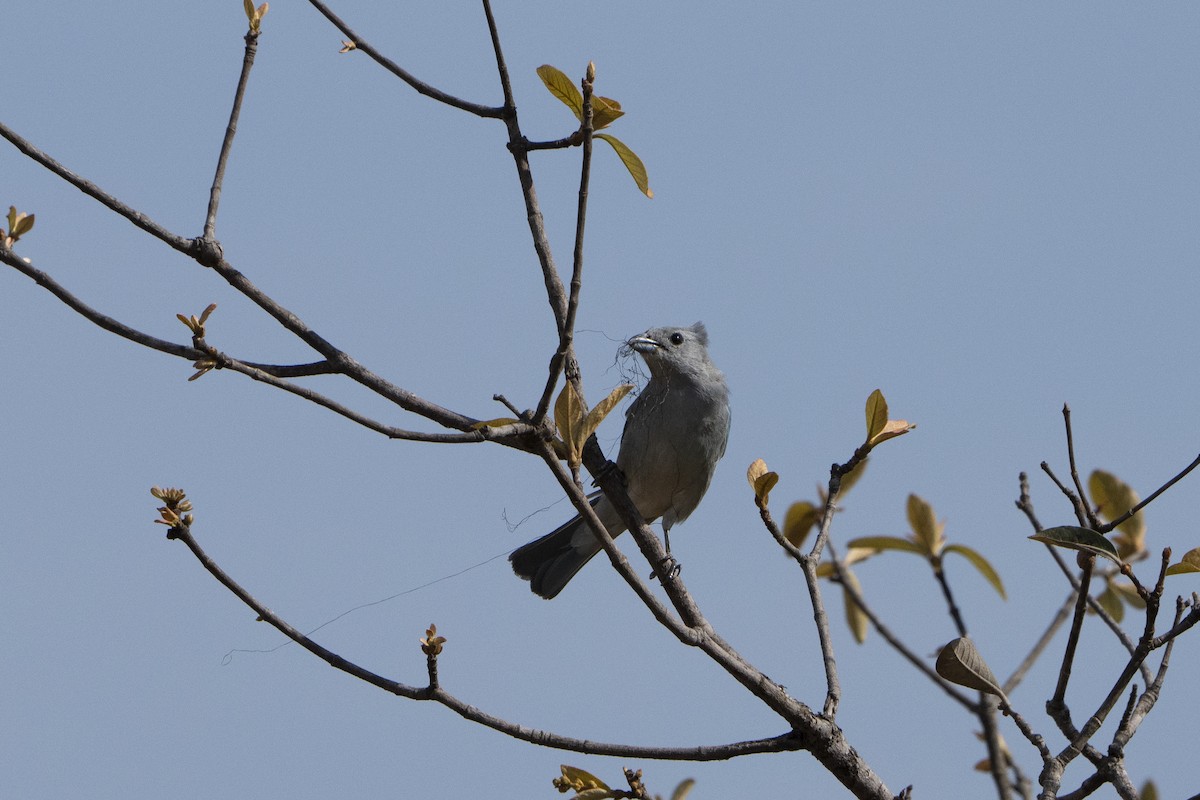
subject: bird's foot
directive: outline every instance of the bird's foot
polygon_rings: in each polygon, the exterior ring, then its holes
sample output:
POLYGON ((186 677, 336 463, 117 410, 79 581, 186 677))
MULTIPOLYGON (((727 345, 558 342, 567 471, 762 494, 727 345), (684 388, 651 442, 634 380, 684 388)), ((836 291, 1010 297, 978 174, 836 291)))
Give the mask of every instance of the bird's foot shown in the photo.
POLYGON ((664 582, 674 580, 680 573, 682 569, 682 565, 672 556, 668 554, 661 562, 656 570, 650 574, 649 579, 664 582))

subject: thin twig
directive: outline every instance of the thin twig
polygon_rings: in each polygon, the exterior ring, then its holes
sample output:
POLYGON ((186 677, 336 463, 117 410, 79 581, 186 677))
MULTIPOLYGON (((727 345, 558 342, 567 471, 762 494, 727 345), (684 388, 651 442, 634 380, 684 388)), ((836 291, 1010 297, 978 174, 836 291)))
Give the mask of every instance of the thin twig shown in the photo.
MULTIPOLYGON (((501 115, 506 124, 509 139, 508 148, 514 159, 524 202, 527 221, 530 228, 533 245, 541 268, 548 301, 555 319, 557 335, 561 336, 565 328, 568 301, 564 286, 556 268, 535 189, 528 155, 521 145, 526 140, 521 131, 510 79, 499 38, 499 34, 489 0, 483 0, 483 6, 486 16, 504 99, 504 104, 501 115)), ((533 421, 539 423, 547 412, 547 407, 539 406, 533 421)))
POLYGON ((789 541, 779 528, 766 505, 761 505, 760 515, 768 531, 784 551, 801 566, 809 595, 812 612, 818 634, 827 686, 826 696, 821 715, 831 719, 835 718, 840 699, 840 683, 827 612, 825 608, 816 570, 818 560, 806 555, 789 541))
POLYGON ((831 547, 831 562, 834 566, 835 574, 847 598, 857 606, 869 620, 875 630, 904 658, 952 699, 969 711, 975 713, 976 703, 961 693, 953 685, 941 678, 925 659, 915 653, 899 639, 871 608, 853 584, 842 577, 842 567, 831 547))
POLYGON ((320 0, 309 0, 310 4, 336 27, 354 44, 356 50, 360 50, 390 72, 398 77, 419 93, 450 106, 460 109, 484 118, 502 118, 505 113, 504 107, 493 107, 460 99, 420 80, 381 53, 354 31, 320 0))
POLYGON ((533 432, 526 424, 512 424, 499 427, 453 433, 412 431, 384 424, 308 388, 274 376, 222 354, 216 353, 219 366, 245 375, 255 380, 275 387, 334 412, 357 424, 395 440, 421 441, 434 443, 459 444, 477 443, 489 440, 501 440, 526 436, 533 432))
POLYGON ((1089 554, 1083 560, 1082 571, 1077 591, 1074 615, 1064 653, 1054 694, 1048 705, 1055 707, 1062 707, 1070 677, 1086 608, 1086 603, 1095 556, 1089 554))
POLYGON ((1095 515, 1089 502, 1078 472, 1075 454, 1070 406, 1064 403, 1062 412, 1064 420, 1065 431, 1068 454, 1070 474, 1076 489, 1089 528, 1095 529, 1099 528, 1099 522, 1095 515))
POLYGON ((942 592, 948 611, 960 637, 968 637, 969 633, 953 595, 939 556, 932 565, 934 576, 942 592))
MULTIPOLYGON (((1086 601, 1090 610, 1103 622, 1131 656, 1136 646, 1112 616, 1093 598, 1089 596, 1086 601)), ((1020 484, 1020 496, 1015 505, 1026 515, 1036 533, 1040 532, 1044 529, 1034 512, 1029 492, 1029 486, 1026 473, 1021 472, 1019 476, 1020 484)), ((1046 544, 1045 549, 1067 580, 1076 594, 1080 591, 1080 583, 1060 553, 1059 548, 1046 544)), ((1071 491, 1065 489, 1053 474, 1046 463, 1042 462, 1043 469, 1075 504, 1071 491)), ((1148 667, 1142 666, 1143 679, 1148 683, 1151 679, 1148 667)))
POLYGON ((581 128, 582 138, 582 151, 580 183, 578 193, 577 216, 573 257, 572 279, 570 283, 566 319, 560 350, 566 356, 572 350, 575 321, 580 299, 584 258, 584 245, 593 143, 593 108, 592 99, 595 76, 593 64, 589 63, 586 76, 582 82, 583 116, 581 128))
POLYGON ((1132 507, 1125 513, 1108 523, 1098 527, 1097 531, 1101 533, 1107 533, 1131 518, 1146 506, 1200 465, 1200 455, 1197 458, 1176 475, 1143 500, 1132 507))
POLYGON ((243 63, 229 120, 219 155, 204 225, 204 238, 210 242, 215 240, 215 230, 216 220, 227 162, 237 130, 237 125, 249 77, 255 58, 259 33, 252 29, 245 34, 245 49, 243 63))
MULTIPOLYGON (((215 271, 232 286, 274 318, 284 327, 319 353, 339 372, 407 410, 418 414, 446 427, 462 431, 470 430, 477 420, 441 407, 393 384, 367 369, 306 325, 298 316, 267 295, 225 260, 215 242, 180 237, 67 169, 0 123, 0 135, 7 139, 37 162, 160 240, 215 271)), ((7 259, 5 263, 21 268, 19 264, 7 259)), ((92 320, 111 330, 97 319, 92 320)))
MULTIPOLYGON (((36 282, 81 316, 107 331, 147 348, 189 360, 197 360, 205 354, 192 347, 157 338, 123 323, 98 311, 85 303, 46 273, 0 245, 0 262, 7 264, 36 282)), ((240 363, 270 375, 281 378, 292 378, 336 373, 337 369, 327 361, 322 361, 290 365, 280 365, 255 362, 239 359, 240 363)))
MULTIPOLYGON (((1011 787, 1005 774, 1005 761, 995 718, 995 699, 980 691, 978 703, 972 709, 981 725, 988 757, 988 766, 998 793, 999 800, 1007 800, 1011 795, 1011 787)), ((943 567, 940 557, 934 557, 931 564, 935 578, 942 592, 949 613, 960 637, 969 637, 969 632, 956 601, 943 567)))
POLYGON ((0 121, 0 136, 8 140, 27 156, 84 193, 92 197, 133 224, 176 250, 190 255, 193 250, 193 241, 173 233, 143 213, 136 210, 101 189, 93 183, 77 175, 20 136, 0 121))
POLYGON ((1002 689, 1006 695, 1010 695, 1020 683, 1047 647, 1062 625, 1070 615, 1071 610, 1075 603, 1075 596, 1073 592, 1066 599, 1054 616, 1045 630, 1022 661, 1003 684, 1002 689))
POLYGON ((588 754, 619 756, 633 758, 703 761, 723 760, 755 753, 792 751, 804 748, 803 741, 790 732, 776 737, 711 746, 675 747, 655 747, 605 743, 565 736, 548 731, 527 728, 486 713, 438 687, 417 687, 386 678, 362 667, 315 642, 256 599, 221 568, 199 545, 188 527, 170 528, 168 538, 182 541, 210 574, 256 613, 258 617, 331 666, 392 694, 412 700, 437 702, 465 718, 517 739, 552 748, 588 754))
POLYGON ((532 141, 525 139, 518 143, 510 145, 524 150, 528 152, 531 151, 555 149, 563 149, 583 144, 581 131, 577 131, 569 135, 560 139, 548 141, 532 141))
POLYGON ((533 419, 541 420, 548 411, 553 393, 559 378, 565 369, 568 380, 576 382, 576 390, 583 396, 582 386, 579 382, 579 370, 574 355, 573 339, 582 283, 582 277, 588 193, 592 152, 594 66, 589 62, 586 76, 581 83, 583 116, 580 129, 577 133, 581 140, 583 147, 580 184, 578 193, 577 216, 572 272, 565 321, 560 331, 558 347, 550 362, 546 382, 533 419))
POLYGON ((1076 515, 1077 521, 1079 525, 1084 526, 1088 525, 1088 511, 1085 507, 1085 503, 1075 492, 1064 484, 1057 476, 1046 461, 1042 461, 1040 467, 1055 484, 1064 495, 1071 503, 1076 515))
POLYGON ((0 261, 10 266, 29 277, 56 297, 74 311, 103 329, 142 346, 178 357, 193 360, 200 358, 203 354, 196 349, 152 336, 129 326, 90 307, 56 281, 47 273, 34 267, 28 262, 0 244, 0 261))

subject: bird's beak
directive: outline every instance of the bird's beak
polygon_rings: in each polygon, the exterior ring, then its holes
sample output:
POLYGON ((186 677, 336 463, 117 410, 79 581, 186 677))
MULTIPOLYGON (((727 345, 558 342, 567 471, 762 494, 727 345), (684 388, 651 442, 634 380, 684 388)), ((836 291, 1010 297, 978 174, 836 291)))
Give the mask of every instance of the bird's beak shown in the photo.
POLYGON ((655 340, 644 335, 640 335, 629 339, 626 344, 634 350, 642 354, 652 352, 663 346, 655 340))

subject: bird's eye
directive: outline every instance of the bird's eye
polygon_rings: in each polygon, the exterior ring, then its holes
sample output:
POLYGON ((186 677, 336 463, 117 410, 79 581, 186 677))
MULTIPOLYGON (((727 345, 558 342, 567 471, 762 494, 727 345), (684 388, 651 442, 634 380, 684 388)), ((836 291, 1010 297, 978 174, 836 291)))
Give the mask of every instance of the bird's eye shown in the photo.
POLYGON ((670 337, 670 342, 675 345, 679 345, 683 343, 684 339, 683 333, 678 332, 674 332, 670 337))

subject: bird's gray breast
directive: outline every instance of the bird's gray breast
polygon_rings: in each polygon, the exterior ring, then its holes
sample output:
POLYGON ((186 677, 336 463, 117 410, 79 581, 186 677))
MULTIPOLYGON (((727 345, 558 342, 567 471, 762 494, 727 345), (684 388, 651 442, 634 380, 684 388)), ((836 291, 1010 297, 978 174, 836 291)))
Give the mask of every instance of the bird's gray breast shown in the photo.
POLYGON ((645 518, 652 519, 668 514, 671 522, 682 521, 695 509, 710 483, 716 463, 724 453, 729 429, 729 416, 727 396, 722 382, 704 389, 677 376, 674 381, 653 380, 629 409, 617 464, 625 474, 631 497, 645 518))

